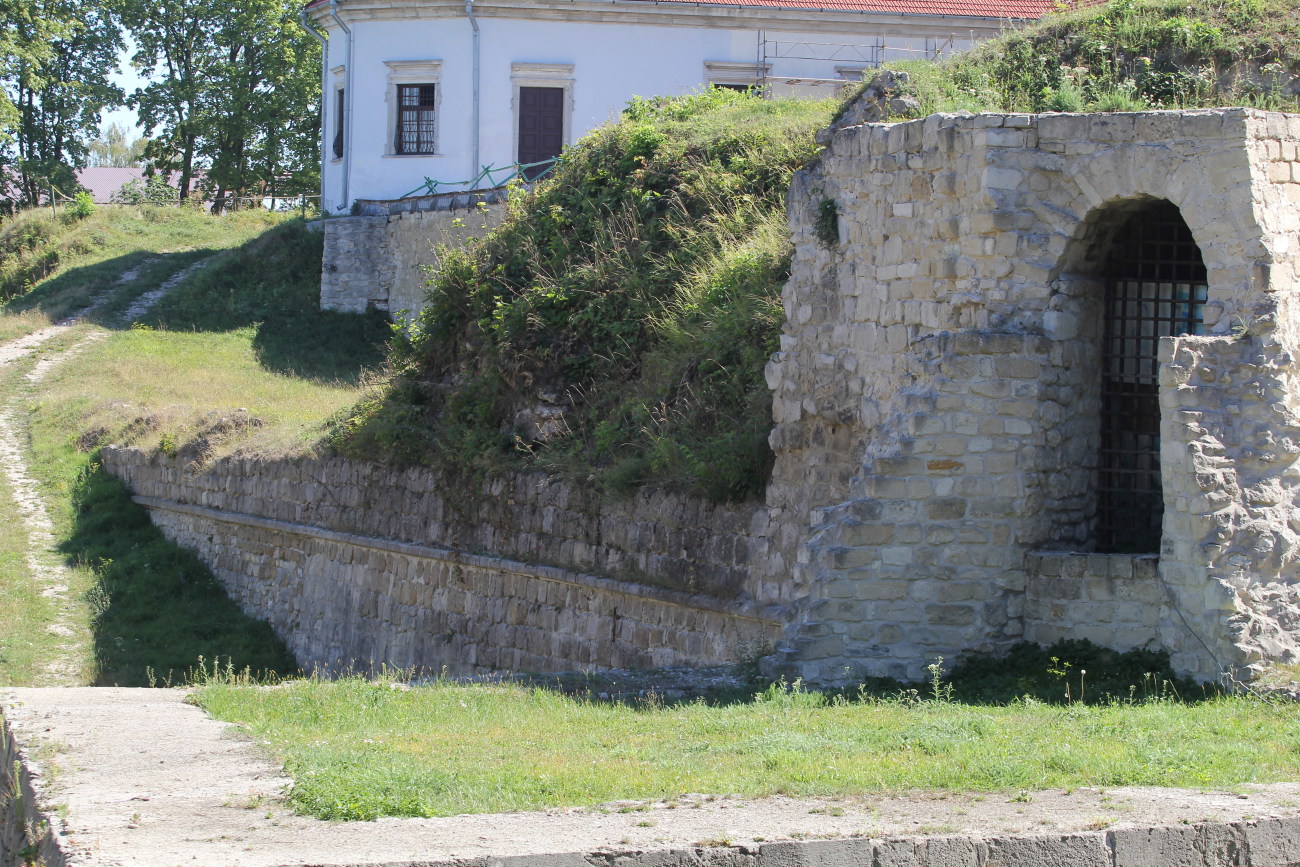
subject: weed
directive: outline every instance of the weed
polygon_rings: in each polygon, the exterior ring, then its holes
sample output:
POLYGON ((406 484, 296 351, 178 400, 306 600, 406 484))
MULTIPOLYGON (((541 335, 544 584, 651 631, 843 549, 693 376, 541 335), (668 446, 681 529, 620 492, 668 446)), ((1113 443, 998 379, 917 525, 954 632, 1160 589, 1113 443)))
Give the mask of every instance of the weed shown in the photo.
POLYGON ((841 240, 840 227, 840 212, 836 200, 824 196, 818 203, 813 225, 814 233, 823 248, 830 250, 838 246, 841 240))

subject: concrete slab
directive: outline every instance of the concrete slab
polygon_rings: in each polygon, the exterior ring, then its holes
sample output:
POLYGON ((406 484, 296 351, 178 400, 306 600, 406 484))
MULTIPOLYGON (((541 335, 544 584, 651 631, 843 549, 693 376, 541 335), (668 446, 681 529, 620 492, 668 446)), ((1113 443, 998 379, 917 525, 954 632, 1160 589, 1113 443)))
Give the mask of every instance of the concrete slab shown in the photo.
POLYGON ((6 794, 0 863, 109 867, 356 865, 488 867, 955 867, 1113 867, 1179 865, 1300 865, 1300 784, 1243 787, 1238 793, 1135 788, 1036 792, 1030 800, 1011 800, 1008 795, 922 794, 826 799, 687 797, 674 809, 663 803, 620 814, 619 806, 423 820, 329 823, 293 815, 281 798, 289 780, 249 736, 185 703, 184 690, 76 689, 9 689, 0 696, 4 727, 2 763, 6 794))

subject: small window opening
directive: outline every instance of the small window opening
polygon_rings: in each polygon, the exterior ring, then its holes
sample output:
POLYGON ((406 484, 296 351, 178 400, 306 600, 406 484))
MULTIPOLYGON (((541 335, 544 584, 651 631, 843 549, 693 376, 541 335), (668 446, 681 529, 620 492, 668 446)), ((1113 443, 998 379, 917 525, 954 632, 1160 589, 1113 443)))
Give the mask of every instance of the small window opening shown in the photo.
POLYGON ((1163 200, 1131 213, 1117 231, 1112 245, 1104 297, 1101 399, 1102 408, 1095 548, 1104 553, 1159 553, 1164 508, 1160 462, 1160 419, 1157 351, 1160 337, 1203 333, 1202 310, 1207 297, 1207 272, 1198 247, 1176 206, 1163 200))
POLYGON ((333 155, 336 158, 342 158, 344 151, 344 127, 345 105, 345 88, 337 88, 336 93, 335 132, 332 145, 333 155))

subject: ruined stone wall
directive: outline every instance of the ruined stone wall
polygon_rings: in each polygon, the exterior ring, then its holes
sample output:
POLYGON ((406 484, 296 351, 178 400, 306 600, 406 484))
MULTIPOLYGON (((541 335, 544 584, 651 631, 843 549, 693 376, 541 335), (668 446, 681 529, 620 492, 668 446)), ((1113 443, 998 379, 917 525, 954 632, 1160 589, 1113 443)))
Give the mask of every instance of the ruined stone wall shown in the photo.
POLYGON ((127 482, 166 536, 200 555, 246 612, 269 621, 303 665, 387 664, 464 673, 497 670, 549 671, 581 668, 723 664, 777 638, 779 624, 753 600, 748 579, 753 507, 719 506, 664 494, 645 494, 617 503, 532 473, 489 481, 476 491, 449 484, 428 469, 396 470, 348 460, 223 460, 204 472, 191 473, 180 459, 152 458, 131 449, 105 449, 104 466, 127 482), (679 589, 653 587, 637 582, 656 578, 679 589))
MULTIPOLYGON (((935 656, 1002 648, 1023 637, 1083 634, 1109 646, 1166 646, 1180 670, 1209 678, 1263 653, 1260 641, 1242 637, 1245 608, 1276 624, 1277 616, 1238 597, 1227 602, 1222 580, 1206 572, 1182 574, 1168 546, 1181 510, 1209 507, 1180 505, 1189 473, 1172 458, 1165 461, 1166 549, 1158 571, 1132 559, 1105 574, 1121 583, 1103 592, 1096 574, 1081 574, 1058 604, 1047 597, 1061 586, 1036 551, 1088 551, 1098 439, 1099 261, 1119 213, 1148 199, 1166 199, 1178 206, 1198 243, 1208 270, 1210 345, 1231 343, 1235 323, 1287 321, 1277 330, 1292 347, 1296 329, 1286 316, 1297 280, 1295 141, 1300 140, 1300 117, 1241 110, 1102 115, 941 115, 901 124, 867 124, 835 130, 819 163, 798 174, 790 194, 790 219, 797 251, 785 297, 787 327, 767 374, 774 393, 776 467, 768 496, 770 563, 792 573, 782 592, 791 623, 773 666, 829 682, 871 674, 917 677, 935 656), (1130 607, 1063 603, 1104 600, 1106 594, 1156 607, 1155 621, 1130 607)), ((1242 410, 1256 431, 1274 424, 1268 399, 1242 410)), ((1290 379, 1278 382, 1273 397, 1295 406, 1290 379)), ((1256 551, 1240 569, 1250 574, 1268 558, 1256 551)), ((1272 572, 1288 583, 1295 575, 1284 566, 1272 572)), ((1166 423, 1166 449, 1178 449, 1166 423)))
POLYGON ((322 270, 321 309, 360 313, 371 307, 396 315, 402 310, 412 317, 422 309, 431 272, 438 265, 436 250, 440 247, 459 247, 469 238, 481 237, 502 220, 505 208, 502 195, 449 194, 395 202, 363 203, 358 216, 331 218, 323 222, 325 246, 322 270))

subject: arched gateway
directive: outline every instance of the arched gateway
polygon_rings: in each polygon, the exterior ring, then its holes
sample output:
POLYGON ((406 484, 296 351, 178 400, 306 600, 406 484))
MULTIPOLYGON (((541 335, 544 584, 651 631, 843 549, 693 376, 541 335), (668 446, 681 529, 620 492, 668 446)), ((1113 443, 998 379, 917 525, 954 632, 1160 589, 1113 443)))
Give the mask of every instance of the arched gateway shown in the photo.
POLYGON ((1104 268, 1105 284, 1102 314, 1100 369, 1101 408, 1097 474, 1096 551, 1107 553, 1159 553, 1164 508, 1160 464, 1160 412, 1157 356, 1160 338, 1201 333, 1208 290, 1205 265, 1192 234, 1176 206, 1165 200, 1153 200, 1127 213, 1116 230, 1104 268))

